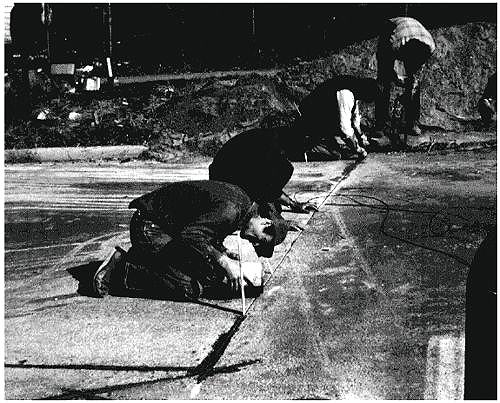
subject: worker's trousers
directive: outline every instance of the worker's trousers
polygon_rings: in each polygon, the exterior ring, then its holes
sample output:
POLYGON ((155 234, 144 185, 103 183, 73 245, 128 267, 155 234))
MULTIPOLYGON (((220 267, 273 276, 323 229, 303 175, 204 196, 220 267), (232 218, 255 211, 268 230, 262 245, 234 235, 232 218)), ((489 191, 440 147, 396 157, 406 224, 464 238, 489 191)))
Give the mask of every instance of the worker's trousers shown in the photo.
POLYGON ((380 36, 377 52, 377 79, 381 93, 376 102, 375 108, 376 122, 376 130, 384 130, 390 126, 390 104, 391 92, 396 81, 398 81, 394 65, 395 60, 399 60, 403 63, 406 77, 403 84, 404 88, 404 94, 402 100, 405 116, 405 125, 408 130, 413 129, 418 122, 420 115, 420 77, 423 65, 430 56, 430 51, 427 45, 417 40, 411 40, 407 43, 396 53, 390 48, 387 37, 380 36))
POLYGON ((172 237, 164 231, 156 224, 136 211, 131 219, 130 228, 130 234, 132 246, 125 256, 126 261, 122 274, 118 280, 121 291, 127 294, 138 293, 160 298, 198 298, 206 287, 222 283, 223 274, 217 272, 207 260, 194 248, 172 237))

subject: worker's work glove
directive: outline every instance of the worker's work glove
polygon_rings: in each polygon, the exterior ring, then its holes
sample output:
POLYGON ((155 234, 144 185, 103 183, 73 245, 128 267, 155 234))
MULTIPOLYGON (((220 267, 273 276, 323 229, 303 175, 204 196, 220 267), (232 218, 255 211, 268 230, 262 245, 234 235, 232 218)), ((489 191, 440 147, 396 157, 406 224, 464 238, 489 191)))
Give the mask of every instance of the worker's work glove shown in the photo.
POLYGON ((290 206, 291 211, 297 213, 308 213, 311 211, 318 211, 318 210, 317 206, 311 203, 307 202, 302 202, 304 203, 298 202, 296 202, 290 206))
POLYGON ((363 136, 360 136, 360 141, 363 148, 371 147, 369 146, 371 145, 368 139, 365 135, 361 135, 363 136))
POLYGON ((360 149, 362 150, 358 152, 356 160, 359 161, 361 161, 365 159, 367 155, 367 151, 363 149, 360 149))

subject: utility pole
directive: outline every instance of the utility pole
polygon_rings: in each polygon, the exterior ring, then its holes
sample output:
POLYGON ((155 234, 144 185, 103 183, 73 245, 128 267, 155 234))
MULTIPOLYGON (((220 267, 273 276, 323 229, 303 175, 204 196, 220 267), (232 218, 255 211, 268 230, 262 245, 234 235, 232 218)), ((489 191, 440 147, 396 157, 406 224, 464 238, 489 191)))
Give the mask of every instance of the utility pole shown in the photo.
POLYGON ((108 3, 107 7, 108 23, 108 55, 111 59, 112 55, 112 20, 111 3, 108 3))
POLYGON ((114 78, 111 61, 112 61, 113 46, 112 43, 112 18, 111 3, 107 3, 106 11, 105 13, 107 16, 106 21, 107 19, 107 49, 106 62, 109 84, 109 86, 112 87, 114 86, 114 78))
POLYGON ((251 13, 252 33, 252 47, 253 58, 254 58, 260 55, 260 50, 258 42, 256 38, 256 27, 255 12, 255 8, 256 7, 252 6, 251 13))
POLYGON ((252 7, 252 37, 255 42, 255 7, 252 7))
POLYGON ((50 66, 51 62, 51 55, 50 32, 50 26, 52 18, 52 11, 49 4, 45 3, 42 3, 42 15, 41 17, 43 25, 45 29, 46 37, 46 48, 48 65, 50 66))

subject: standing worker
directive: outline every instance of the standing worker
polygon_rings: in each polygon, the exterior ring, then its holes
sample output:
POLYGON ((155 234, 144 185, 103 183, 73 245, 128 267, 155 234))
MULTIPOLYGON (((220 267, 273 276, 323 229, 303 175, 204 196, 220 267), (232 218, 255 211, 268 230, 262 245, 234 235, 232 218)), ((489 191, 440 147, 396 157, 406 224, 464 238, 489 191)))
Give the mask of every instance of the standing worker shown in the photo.
POLYGON ((390 99, 393 82, 404 88, 404 104, 406 132, 411 135, 420 135, 421 131, 418 126, 420 114, 420 92, 419 77, 423 65, 428 60, 435 49, 435 44, 431 35, 419 21, 409 17, 397 17, 390 19, 385 23, 379 38, 377 50, 377 78, 382 92, 381 97, 376 104, 376 127, 373 137, 381 137, 385 134, 395 144, 395 139, 391 138, 390 127, 390 99), (399 67, 395 67, 395 62, 399 67))

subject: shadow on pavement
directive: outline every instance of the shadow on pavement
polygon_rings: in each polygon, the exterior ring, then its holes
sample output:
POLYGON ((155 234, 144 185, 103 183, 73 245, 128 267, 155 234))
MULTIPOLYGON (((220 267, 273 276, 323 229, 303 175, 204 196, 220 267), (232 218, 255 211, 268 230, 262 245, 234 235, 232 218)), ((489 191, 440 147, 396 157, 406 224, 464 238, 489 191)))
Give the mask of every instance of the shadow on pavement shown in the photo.
POLYGON ((20 363, 12 364, 6 363, 4 367, 11 368, 21 368, 25 369, 29 368, 44 369, 60 369, 83 370, 91 370, 114 371, 136 371, 140 372, 163 371, 188 371, 193 369, 193 367, 156 366, 132 366, 110 365, 80 364, 39 364, 30 364, 20 363))
POLYGON ((86 264, 73 267, 66 270, 74 279, 78 281, 77 293, 83 296, 87 296, 91 297, 98 298, 93 291, 92 286, 93 277, 102 262, 103 261, 93 261, 86 264))
MULTIPOLYGON (((44 366, 44 368, 59 369, 79 369, 104 370, 145 371, 187 371, 182 375, 170 377, 164 377, 157 379, 139 382, 109 386, 91 389, 64 389, 62 394, 46 397, 40 400, 73 400, 77 399, 94 400, 107 400, 111 398, 104 395, 117 391, 121 391, 142 386, 174 381, 199 376, 200 372, 199 367, 122 367, 95 365, 87 365, 71 366, 66 365, 62 366, 44 366)), ((228 373, 239 372, 241 368, 255 364, 262 360, 256 359, 227 366, 222 366, 212 369, 211 375, 219 373, 228 373)), ((31 368, 35 366, 21 366, 15 368, 31 368)))

